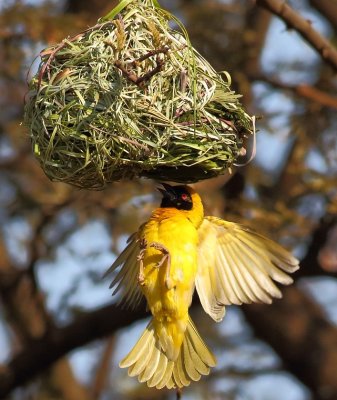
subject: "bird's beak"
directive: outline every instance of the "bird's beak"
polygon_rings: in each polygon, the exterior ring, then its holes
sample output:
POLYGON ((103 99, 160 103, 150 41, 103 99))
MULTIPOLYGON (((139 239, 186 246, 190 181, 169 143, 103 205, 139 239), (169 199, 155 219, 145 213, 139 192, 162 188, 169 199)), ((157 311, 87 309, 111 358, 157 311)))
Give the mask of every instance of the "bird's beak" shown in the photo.
POLYGON ((162 183, 163 188, 158 187, 157 189, 158 189, 163 196, 163 198, 166 198, 171 200, 172 202, 176 197, 176 193, 173 186, 170 185, 165 183, 162 183))

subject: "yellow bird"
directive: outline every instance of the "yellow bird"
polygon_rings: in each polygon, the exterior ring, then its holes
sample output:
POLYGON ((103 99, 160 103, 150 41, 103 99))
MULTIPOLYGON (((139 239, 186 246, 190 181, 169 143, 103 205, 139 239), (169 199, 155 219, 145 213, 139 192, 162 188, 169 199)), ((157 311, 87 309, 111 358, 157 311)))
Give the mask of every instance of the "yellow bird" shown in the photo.
POLYGON ((113 294, 120 292, 122 301, 130 305, 136 305, 144 294, 153 317, 135 346, 120 363, 120 368, 128 367, 129 376, 138 376, 139 382, 146 382, 149 387, 170 388, 188 386, 191 381, 198 381, 202 375, 209 374, 210 368, 216 365, 216 360, 199 335, 188 313, 195 287, 202 305, 206 313, 217 322, 223 320, 226 305, 258 302, 271 303, 273 297, 280 298, 282 294, 272 280, 287 285, 293 281, 286 273, 292 273, 299 268, 298 261, 288 251, 269 239, 241 225, 210 216, 204 217, 203 205, 199 195, 189 186, 171 186, 163 183, 163 189, 159 189, 163 196, 160 208, 154 210, 149 220, 144 224, 129 238, 127 246, 106 273, 110 273, 121 267, 110 286, 114 290, 113 294))

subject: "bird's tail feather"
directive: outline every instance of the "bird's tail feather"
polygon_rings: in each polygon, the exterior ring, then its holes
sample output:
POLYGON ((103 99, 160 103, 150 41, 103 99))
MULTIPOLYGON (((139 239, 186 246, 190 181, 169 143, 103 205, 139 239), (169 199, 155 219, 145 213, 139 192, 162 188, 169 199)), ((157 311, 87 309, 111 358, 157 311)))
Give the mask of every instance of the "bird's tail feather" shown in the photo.
POLYGON ((149 387, 155 387, 159 389, 165 387, 170 388, 188 386, 191 381, 198 381, 202 375, 208 375, 211 367, 216 366, 216 360, 214 356, 203 341, 197 331, 191 319, 189 317, 183 342, 178 356, 175 361, 170 360, 162 349, 154 328, 153 320, 148 324, 139 340, 130 352, 120 363, 121 368, 129 367, 128 372, 129 376, 138 376, 139 382, 146 382, 149 387))

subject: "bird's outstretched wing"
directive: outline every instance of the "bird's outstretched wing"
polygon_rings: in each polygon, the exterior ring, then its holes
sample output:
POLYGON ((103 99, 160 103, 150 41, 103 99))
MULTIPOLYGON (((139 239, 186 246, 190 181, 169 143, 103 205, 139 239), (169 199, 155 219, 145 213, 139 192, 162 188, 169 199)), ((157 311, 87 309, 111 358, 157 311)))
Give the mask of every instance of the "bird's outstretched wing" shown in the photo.
POLYGON ((258 302, 271 303, 273 297, 280 298, 282 294, 272 280, 287 285, 294 281, 287 273, 292 273, 299 268, 299 261, 282 247, 273 241, 241 225, 223 220, 215 217, 205 217, 199 229, 199 241, 198 268, 196 279, 196 287, 204 310, 216 321, 220 321, 225 313, 225 305, 258 302))
POLYGON ((104 275, 104 277, 113 273, 117 272, 109 287, 113 290, 112 296, 119 292, 120 297, 119 300, 119 304, 122 304, 127 307, 135 308, 139 303, 142 297, 142 293, 138 284, 139 264, 138 257, 140 253, 140 243, 139 239, 140 235, 137 231, 129 237, 127 241, 127 246, 104 275), (115 271, 120 267, 119 272, 115 271))

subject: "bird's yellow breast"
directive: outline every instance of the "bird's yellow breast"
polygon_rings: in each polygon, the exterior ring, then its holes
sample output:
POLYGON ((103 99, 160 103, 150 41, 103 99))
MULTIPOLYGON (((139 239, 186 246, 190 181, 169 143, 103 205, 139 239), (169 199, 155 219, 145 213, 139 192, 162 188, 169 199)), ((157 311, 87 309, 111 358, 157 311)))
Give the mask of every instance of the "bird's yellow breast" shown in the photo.
POLYGON ((152 217, 144 227, 143 236, 147 245, 143 260, 144 270, 144 283, 142 286, 142 290, 147 299, 149 306, 154 317, 158 319, 174 320, 183 319, 186 315, 191 302, 194 289, 194 283, 197 270, 197 254, 198 236, 196 228, 185 215, 177 210, 172 209, 158 209, 153 213, 152 217), (161 264, 161 261, 165 254, 166 249, 170 257, 166 257, 165 262, 161 264), (162 250, 157 247, 149 247, 154 243, 163 246, 162 250), (168 277, 171 284, 168 288, 167 282, 168 277))

